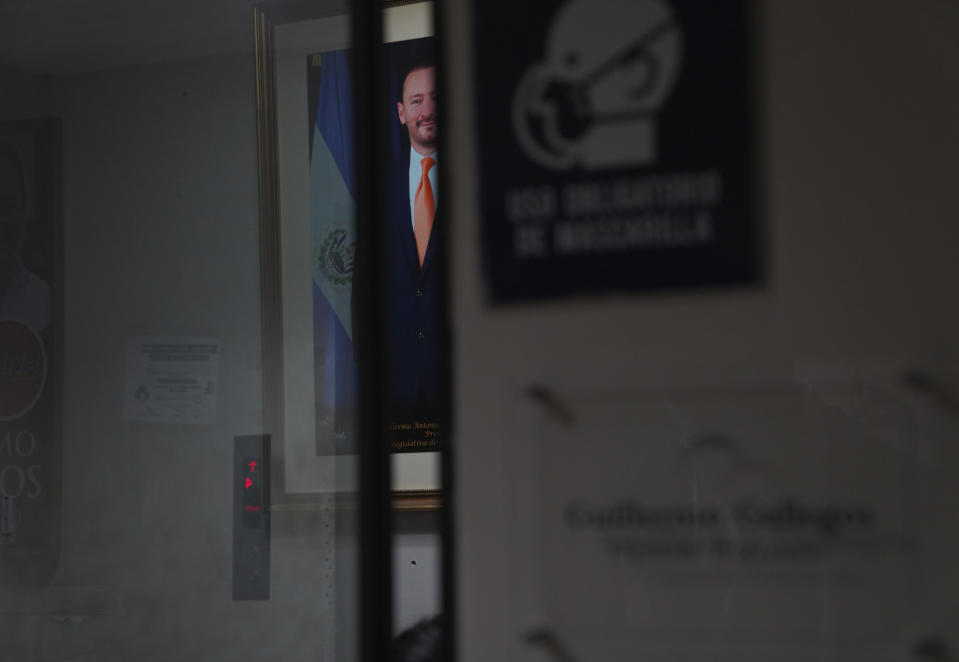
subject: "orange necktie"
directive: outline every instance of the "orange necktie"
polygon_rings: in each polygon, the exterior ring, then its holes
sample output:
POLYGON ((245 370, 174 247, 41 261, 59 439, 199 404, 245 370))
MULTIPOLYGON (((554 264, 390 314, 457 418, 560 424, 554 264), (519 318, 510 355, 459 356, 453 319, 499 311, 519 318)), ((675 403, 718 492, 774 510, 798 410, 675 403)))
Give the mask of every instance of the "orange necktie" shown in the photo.
POLYGON ((426 157, 421 160, 422 175, 414 197, 414 234, 416 242, 420 267, 422 267, 424 261, 435 214, 433 191, 428 176, 429 171, 435 162, 432 158, 426 157))

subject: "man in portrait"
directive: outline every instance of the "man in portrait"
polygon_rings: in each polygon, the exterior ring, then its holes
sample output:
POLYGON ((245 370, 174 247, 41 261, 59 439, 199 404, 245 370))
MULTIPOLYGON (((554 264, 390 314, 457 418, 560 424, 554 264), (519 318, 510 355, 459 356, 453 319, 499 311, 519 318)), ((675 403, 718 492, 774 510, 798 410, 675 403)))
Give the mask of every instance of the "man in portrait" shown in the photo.
POLYGON ((410 145, 393 162, 390 174, 388 233, 390 261, 388 268, 389 328, 386 332, 390 339, 389 356, 393 417, 397 421, 435 422, 439 383, 440 327, 438 321, 438 245, 436 228, 443 220, 437 216, 437 97, 435 81, 435 66, 429 62, 420 62, 408 68, 402 76, 399 97, 396 101, 396 117, 410 145))
POLYGON ((37 332, 45 330, 50 325, 51 294, 49 285, 38 276, 24 266, 20 256, 26 233, 26 199, 23 168, 20 155, 11 144, 0 142, 0 319, 11 319, 21 322, 37 332))

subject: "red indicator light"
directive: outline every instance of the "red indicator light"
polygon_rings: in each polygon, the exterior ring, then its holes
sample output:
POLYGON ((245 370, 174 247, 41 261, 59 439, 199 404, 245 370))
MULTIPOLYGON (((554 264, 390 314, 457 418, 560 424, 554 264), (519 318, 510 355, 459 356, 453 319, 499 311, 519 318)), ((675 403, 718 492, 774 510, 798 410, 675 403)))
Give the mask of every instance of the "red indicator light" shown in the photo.
POLYGON ((248 505, 244 508, 246 512, 254 513, 260 511, 260 506, 252 505, 248 505))
POLYGON ((255 467, 257 466, 257 462, 253 461, 252 461, 247 464, 250 468, 251 473, 255 473, 255 467))
POLYGON ((248 476, 246 479, 245 477, 245 489, 249 489, 252 486, 253 482, 248 476))

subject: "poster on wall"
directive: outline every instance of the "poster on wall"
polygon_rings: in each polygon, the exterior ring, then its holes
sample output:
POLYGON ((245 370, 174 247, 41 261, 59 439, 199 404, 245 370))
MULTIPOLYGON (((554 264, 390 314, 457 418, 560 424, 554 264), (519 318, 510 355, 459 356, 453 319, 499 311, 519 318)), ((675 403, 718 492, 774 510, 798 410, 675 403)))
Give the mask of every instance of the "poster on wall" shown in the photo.
POLYGON ((273 434, 273 507, 316 502, 321 495, 356 493, 360 444, 357 439, 358 374, 365 360, 354 341, 357 281, 378 272, 385 278, 383 324, 373 332, 383 341, 383 400, 390 418, 382 433, 382 449, 391 453, 394 506, 406 509, 435 508, 439 501, 439 452, 443 446, 441 384, 445 371, 445 337, 438 321, 438 284, 442 263, 435 227, 443 228, 437 213, 435 70, 432 64, 433 7, 431 2, 388 2, 383 10, 384 56, 390 73, 377 100, 376 110, 387 131, 392 165, 382 170, 391 198, 377 228, 386 248, 383 265, 373 263, 357 252, 355 226, 355 108, 352 94, 355 72, 348 14, 333 15, 296 3, 270 3, 255 10, 259 153, 263 335, 264 425, 273 434))
POLYGON ((59 397, 60 379, 59 251, 60 125, 54 118, 0 123, 0 580, 18 583, 43 581, 54 569, 59 554, 61 457, 59 397))
POLYGON ((517 13, 508 0, 473 2, 475 34, 498 34, 498 39, 476 38, 476 56, 482 245, 489 291, 495 302, 593 293, 750 282, 757 277, 756 221, 753 210, 751 92, 747 1, 708 3, 690 0, 536 0, 517 13))
MULTIPOLYGON (((435 213, 438 194, 435 66, 433 62, 433 37, 395 41, 385 45, 388 71, 388 88, 383 96, 383 121, 388 122, 391 160, 388 176, 387 218, 382 219, 389 263, 383 267, 387 283, 386 338, 390 450, 397 452, 437 451, 442 437, 440 418, 441 347, 438 311, 439 243, 431 229, 439 220, 435 213)), ((332 437, 335 454, 355 454, 358 358, 352 339, 353 278, 355 266, 361 273, 364 267, 363 256, 356 256, 353 207, 355 197, 353 139, 352 56, 348 48, 309 56, 310 144, 310 213, 316 430, 318 446, 332 437)))

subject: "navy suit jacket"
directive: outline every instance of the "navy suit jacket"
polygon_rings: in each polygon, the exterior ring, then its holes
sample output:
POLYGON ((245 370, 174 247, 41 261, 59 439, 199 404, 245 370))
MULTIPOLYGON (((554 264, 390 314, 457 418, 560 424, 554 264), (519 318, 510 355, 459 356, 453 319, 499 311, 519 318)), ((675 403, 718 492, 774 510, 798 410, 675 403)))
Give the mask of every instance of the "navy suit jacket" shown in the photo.
POLYGON ((436 421, 436 408, 439 401, 439 362, 438 283, 437 226, 442 220, 436 216, 424 261, 420 268, 410 213, 409 180, 409 151, 405 159, 395 160, 391 169, 388 219, 389 227, 389 256, 387 294, 389 302, 386 333, 389 338, 388 365, 393 420, 397 422, 420 421, 436 421))

